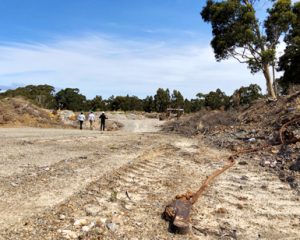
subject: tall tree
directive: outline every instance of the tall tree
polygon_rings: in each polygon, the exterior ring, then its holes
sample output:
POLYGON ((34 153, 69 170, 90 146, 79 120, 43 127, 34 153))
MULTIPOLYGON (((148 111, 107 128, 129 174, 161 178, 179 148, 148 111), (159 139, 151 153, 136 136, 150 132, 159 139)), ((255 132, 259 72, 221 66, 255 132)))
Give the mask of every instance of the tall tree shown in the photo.
POLYGON ((233 106, 236 106, 249 104, 253 101, 261 97, 262 97, 261 90, 260 86, 256 84, 251 84, 247 87, 242 87, 236 90, 235 91, 231 97, 232 102, 233 106))
POLYGON ((270 67, 275 67, 276 53, 276 47, 282 34, 286 33, 293 18, 290 0, 282 0, 274 1, 272 8, 267 10, 268 15, 263 24, 260 23, 255 11, 255 0, 226 0, 220 1, 208 0, 201 13, 203 20, 211 23, 213 38, 211 42, 217 60, 220 61, 232 57, 243 63, 247 63, 252 73, 263 72, 267 85, 268 94, 275 98, 276 96, 273 85, 274 77, 270 72, 270 67), (263 25, 263 29, 259 28, 263 25))
POLYGON ((300 2, 294 3, 293 10, 294 16, 295 16, 290 29, 285 39, 287 46, 284 53, 280 58, 279 65, 279 70, 284 70, 284 75, 280 78, 279 83, 282 87, 283 93, 287 93, 289 85, 296 84, 300 84, 300 27, 300 2))
POLYGON ((102 98, 101 96, 97 95, 91 100, 89 100, 87 101, 89 109, 94 111, 101 110, 106 110, 106 106, 105 102, 102 98))
POLYGON ((213 91, 212 91, 205 95, 205 98, 204 102, 206 107, 208 107, 213 110, 218 109, 227 109, 229 106, 230 101, 228 96, 226 96, 226 94, 219 89, 218 88, 215 92, 213 91))
POLYGON ((173 91, 173 92, 171 96, 171 106, 175 108, 183 108, 184 104, 184 98, 180 91, 174 90, 173 91))
POLYGON ((155 109, 154 100, 152 96, 147 96, 143 101, 143 110, 146 112, 150 112, 155 111, 155 109))
POLYGON ((170 104, 170 96, 169 89, 163 90, 165 89, 159 88, 157 91, 155 96, 154 97, 155 107, 157 112, 165 112, 167 108, 170 104))
POLYGON ((76 111, 87 110, 88 107, 86 103, 86 97, 83 95, 79 93, 79 89, 77 88, 67 88, 59 91, 55 96, 56 101, 57 103, 57 107, 62 109, 66 109, 76 111))

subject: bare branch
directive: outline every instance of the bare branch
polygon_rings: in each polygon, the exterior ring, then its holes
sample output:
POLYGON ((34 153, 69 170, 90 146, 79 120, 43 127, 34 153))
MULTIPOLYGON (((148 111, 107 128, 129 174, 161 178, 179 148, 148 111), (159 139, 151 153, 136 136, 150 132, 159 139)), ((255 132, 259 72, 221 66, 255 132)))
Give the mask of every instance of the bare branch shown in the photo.
POLYGON ((243 61, 233 54, 230 55, 240 63, 247 63, 248 61, 247 60, 243 61))

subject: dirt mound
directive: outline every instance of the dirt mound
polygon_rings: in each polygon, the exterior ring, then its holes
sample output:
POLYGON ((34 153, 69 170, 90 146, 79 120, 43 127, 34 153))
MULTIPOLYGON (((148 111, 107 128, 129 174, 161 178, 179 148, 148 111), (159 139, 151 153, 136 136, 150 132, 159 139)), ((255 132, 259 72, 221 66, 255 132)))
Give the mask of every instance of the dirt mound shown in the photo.
MULTIPOLYGON (((276 101, 270 101, 267 99, 261 99, 254 102, 249 106, 238 110, 224 111, 211 111, 203 110, 195 114, 182 117, 181 119, 168 122, 163 126, 163 131, 169 132, 173 132, 188 136, 195 135, 200 133, 212 135, 217 135, 223 132, 230 133, 238 133, 238 135, 250 138, 267 138, 275 143, 275 142, 279 143, 279 130, 284 124, 300 117, 300 91, 295 94, 290 96, 281 97, 276 101), (240 133, 244 131, 244 135, 240 133)), ((291 126, 292 128, 285 130, 285 138, 297 138, 298 135, 296 123, 291 126)))
POLYGON ((162 131, 167 132, 174 132, 184 136, 191 136, 210 131, 217 126, 229 126, 237 124, 237 111, 216 111, 218 110, 212 111, 203 110, 199 112, 191 115, 184 116, 179 119, 173 119, 169 122, 168 122, 163 126, 162 131))
POLYGON ((57 115, 53 115, 51 111, 40 108, 26 100, 22 98, 5 98, 0 100, 0 126, 11 127, 18 127, 22 126, 31 127, 54 127, 63 126, 63 124, 60 120, 57 115))

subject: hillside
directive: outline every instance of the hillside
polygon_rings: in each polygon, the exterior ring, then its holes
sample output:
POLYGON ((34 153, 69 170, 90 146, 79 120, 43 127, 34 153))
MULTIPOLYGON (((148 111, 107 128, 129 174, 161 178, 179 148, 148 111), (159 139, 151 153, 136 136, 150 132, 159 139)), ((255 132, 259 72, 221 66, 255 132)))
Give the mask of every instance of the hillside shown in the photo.
POLYGON ((64 126, 63 121, 62 123, 57 115, 52 114, 52 112, 38 107, 27 100, 17 97, 19 98, 6 98, 0 99, 0 127, 60 127, 64 126))

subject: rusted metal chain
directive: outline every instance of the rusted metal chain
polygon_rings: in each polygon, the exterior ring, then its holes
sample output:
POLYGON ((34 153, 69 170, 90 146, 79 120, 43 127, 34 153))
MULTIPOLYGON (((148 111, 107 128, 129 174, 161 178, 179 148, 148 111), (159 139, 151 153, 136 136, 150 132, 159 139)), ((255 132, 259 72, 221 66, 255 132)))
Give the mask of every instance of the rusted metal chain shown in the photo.
POLYGON ((235 164, 234 158, 231 155, 228 160, 230 161, 230 163, 222 168, 217 170, 207 178, 199 189, 195 192, 190 200, 191 204, 194 204, 199 198, 203 193, 212 181, 218 176, 230 168, 235 164))

